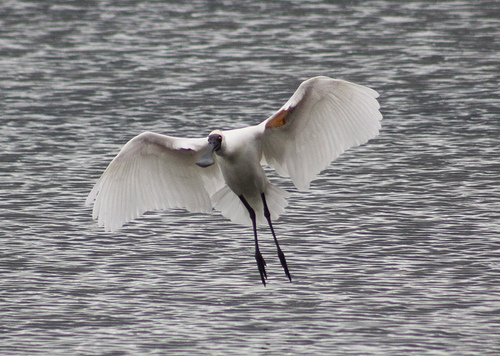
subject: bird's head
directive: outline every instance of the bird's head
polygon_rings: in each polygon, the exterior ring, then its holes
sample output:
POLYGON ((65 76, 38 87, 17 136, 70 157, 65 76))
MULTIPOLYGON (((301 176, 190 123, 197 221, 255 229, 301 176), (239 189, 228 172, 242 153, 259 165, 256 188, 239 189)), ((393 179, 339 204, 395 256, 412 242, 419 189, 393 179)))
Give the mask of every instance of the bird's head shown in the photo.
POLYGON ((217 129, 209 134, 208 139, 208 145, 207 150, 196 162, 197 165, 204 168, 212 165, 216 162, 213 156, 215 152, 219 151, 221 148, 223 139, 222 132, 217 129))

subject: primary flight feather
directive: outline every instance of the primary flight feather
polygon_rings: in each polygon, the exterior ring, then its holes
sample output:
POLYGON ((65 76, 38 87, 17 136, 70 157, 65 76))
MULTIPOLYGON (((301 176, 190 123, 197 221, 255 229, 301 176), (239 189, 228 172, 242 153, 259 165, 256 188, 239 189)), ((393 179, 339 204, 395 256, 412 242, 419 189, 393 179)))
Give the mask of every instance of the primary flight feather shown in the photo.
POLYGON ((131 139, 111 162, 88 196, 86 204, 94 203, 93 216, 106 231, 113 231, 147 211, 177 207, 199 212, 210 212, 214 207, 233 222, 253 225, 256 250, 255 255, 262 282, 266 283, 265 261, 259 251, 256 225, 267 221, 271 229, 281 263, 291 282, 291 278, 284 255, 278 244, 272 223, 283 213, 287 203, 288 192, 270 183, 261 165, 266 164, 274 168, 279 175, 290 177, 298 190, 307 190, 312 179, 348 148, 365 143, 378 134, 382 117, 379 111, 378 94, 372 89, 345 81, 322 77, 314 77, 302 83, 289 100, 274 114, 260 124, 239 129, 221 131, 216 129, 206 138, 180 138, 146 132, 131 139))

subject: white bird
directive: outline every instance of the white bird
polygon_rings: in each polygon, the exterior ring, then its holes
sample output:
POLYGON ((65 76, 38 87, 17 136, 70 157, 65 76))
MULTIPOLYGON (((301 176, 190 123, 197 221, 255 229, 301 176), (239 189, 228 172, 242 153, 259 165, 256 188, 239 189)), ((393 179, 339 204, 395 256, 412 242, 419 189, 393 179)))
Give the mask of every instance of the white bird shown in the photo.
POLYGON ((86 203, 90 206, 94 201, 93 216, 106 231, 113 231, 147 211, 177 207, 196 212, 209 212, 214 208, 234 222, 253 226, 255 245, 255 257, 262 282, 265 287, 267 276, 265 268, 266 264, 259 250, 256 225, 267 221, 274 239, 280 261, 289 280, 292 280, 284 255, 279 245, 272 224, 284 211, 290 193, 270 183, 261 164, 273 167, 279 175, 290 177, 297 190, 307 190, 312 179, 348 148, 365 143, 378 134, 382 117, 379 111, 378 93, 372 89, 345 81, 324 77, 315 77, 303 82, 289 100, 275 113, 260 124, 237 129, 211 132, 207 138, 179 138, 149 132, 145 132, 131 139, 111 162, 89 194, 86 203))

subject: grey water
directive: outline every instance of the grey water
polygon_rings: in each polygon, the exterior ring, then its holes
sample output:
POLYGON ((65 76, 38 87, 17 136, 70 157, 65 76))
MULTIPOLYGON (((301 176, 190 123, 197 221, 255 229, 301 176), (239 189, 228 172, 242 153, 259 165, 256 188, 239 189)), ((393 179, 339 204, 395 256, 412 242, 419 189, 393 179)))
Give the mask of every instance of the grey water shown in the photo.
POLYGON ((491 1, 268 1, 63 1, 5 0, 0 5, 0 355, 158 355, 163 354, 370 355, 500 355, 500 3, 491 1), (349 150, 318 176, 307 193, 297 192, 289 180, 270 173, 273 181, 293 193, 285 215, 274 224, 294 281, 288 282, 280 266, 269 230, 260 229, 261 249, 268 264, 268 287, 262 286, 253 256, 253 236, 250 228, 233 224, 218 214, 193 214, 180 209, 149 213, 114 233, 104 233, 91 218, 91 209, 83 205, 87 194, 112 158, 129 139, 146 130, 170 135, 200 137, 217 128, 233 128, 259 123, 284 104, 302 80, 320 74, 364 84, 378 90, 384 119, 380 136, 365 145, 349 150))

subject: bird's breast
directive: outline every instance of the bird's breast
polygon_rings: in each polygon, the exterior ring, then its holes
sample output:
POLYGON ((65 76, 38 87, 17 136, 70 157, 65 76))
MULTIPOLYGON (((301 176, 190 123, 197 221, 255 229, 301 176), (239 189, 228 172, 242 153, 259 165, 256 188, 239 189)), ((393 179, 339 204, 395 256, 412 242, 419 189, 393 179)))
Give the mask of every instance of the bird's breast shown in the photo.
POLYGON ((239 195, 250 196, 259 195, 265 191, 266 184, 268 184, 268 180, 262 167, 259 161, 255 160, 233 160, 223 157, 218 157, 218 162, 224 177, 226 183, 229 187, 236 195, 241 196, 239 195))

